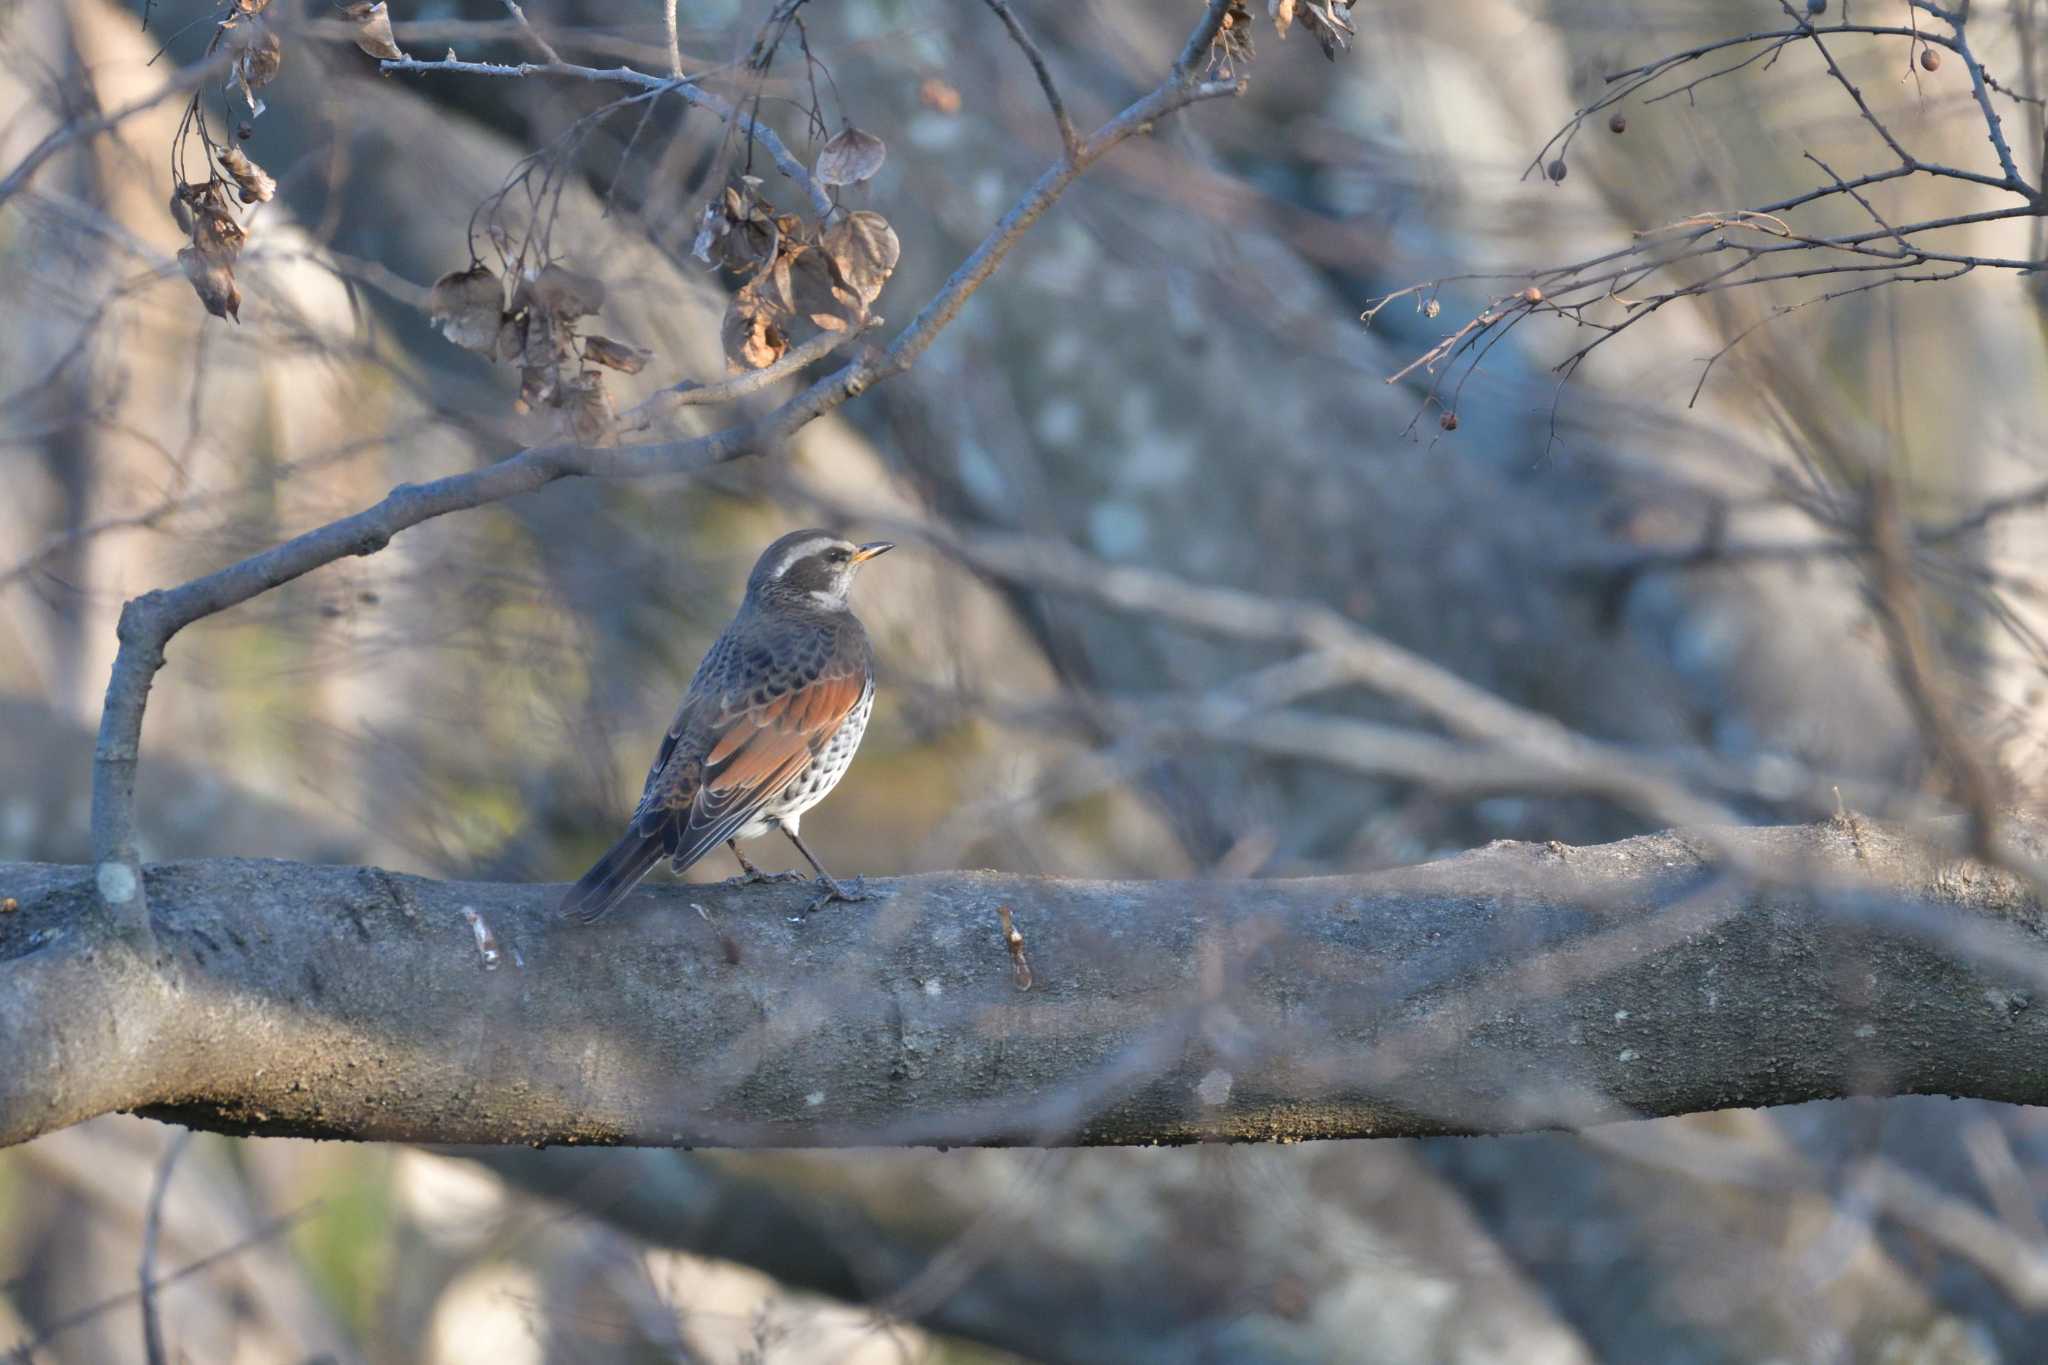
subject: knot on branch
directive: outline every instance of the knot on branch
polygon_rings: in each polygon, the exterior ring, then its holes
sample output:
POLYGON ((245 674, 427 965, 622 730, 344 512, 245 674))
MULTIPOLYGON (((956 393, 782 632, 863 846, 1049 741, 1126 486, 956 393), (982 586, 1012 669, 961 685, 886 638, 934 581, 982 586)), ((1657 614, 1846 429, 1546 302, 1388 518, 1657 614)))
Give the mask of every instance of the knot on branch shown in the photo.
POLYGON ((160 649, 170 633, 163 620, 167 598, 163 590, 152 590, 124 603, 116 627, 117 638, 122 645, 153 651, 160 649))

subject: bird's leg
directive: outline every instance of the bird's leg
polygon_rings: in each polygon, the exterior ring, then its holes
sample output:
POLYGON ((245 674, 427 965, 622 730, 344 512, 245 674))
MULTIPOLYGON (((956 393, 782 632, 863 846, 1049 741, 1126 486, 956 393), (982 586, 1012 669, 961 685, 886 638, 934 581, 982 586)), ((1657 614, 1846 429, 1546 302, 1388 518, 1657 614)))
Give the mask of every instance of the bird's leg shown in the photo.
POLYGON ((781 829, 816 872, 818 881, 822 882, 826 889, 806 907, 805 913, 809 914, 834 901, 855 902, 874 899, 876 894, 865 889, 862 879, 855 877, 850 887, 834 878, 825 870, 794 830, 782 824, 781 829))
POLYGON ((766 873, 750 862, 740 851, 736 839, 728 839, 726 843, 743 870, 742 876, 727 878, 723 884, 732 888, 764 883, 778 883, 805 880, 803 874, 794 870, 775 873, 766 873))

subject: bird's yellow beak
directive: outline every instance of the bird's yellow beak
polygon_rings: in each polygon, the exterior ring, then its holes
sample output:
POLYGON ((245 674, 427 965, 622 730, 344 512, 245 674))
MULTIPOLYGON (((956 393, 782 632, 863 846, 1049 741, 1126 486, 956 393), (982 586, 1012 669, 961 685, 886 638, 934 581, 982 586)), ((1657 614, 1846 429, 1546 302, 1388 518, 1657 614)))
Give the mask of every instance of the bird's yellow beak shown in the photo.
POLYGON ((878 541, 860 545, 852 556, 852 564, 859 564, 885 553, 895 547, 893 542, 878 541))

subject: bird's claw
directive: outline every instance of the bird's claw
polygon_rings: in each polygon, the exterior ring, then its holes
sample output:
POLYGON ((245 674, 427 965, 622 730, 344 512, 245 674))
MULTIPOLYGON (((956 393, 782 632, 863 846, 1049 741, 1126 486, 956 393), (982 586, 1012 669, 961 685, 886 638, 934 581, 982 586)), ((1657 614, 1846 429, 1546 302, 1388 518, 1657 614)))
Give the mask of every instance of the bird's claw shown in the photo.
POLYGON ((821 884, 825 889, 806 906, 804 913, 807 916, 834 902, 845 902, 850 903, 874 900, 880 898, 881 893, 866 889, 863 878, 857 877, 847 884, 829 877, 820 877, 815 884, 821 884))

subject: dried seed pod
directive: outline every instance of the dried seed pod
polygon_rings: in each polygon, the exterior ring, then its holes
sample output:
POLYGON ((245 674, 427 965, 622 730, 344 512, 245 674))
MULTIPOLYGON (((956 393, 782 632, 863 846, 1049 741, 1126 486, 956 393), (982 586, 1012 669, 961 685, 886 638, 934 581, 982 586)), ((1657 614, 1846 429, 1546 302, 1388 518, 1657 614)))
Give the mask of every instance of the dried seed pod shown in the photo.
POLYGON ((1435 319, 1441 313, 1441 302, 1435 298, 1431 298, 1423 303, 1421 310, 1426 318, 1435 319))
POLYGON ((1531 306, 1537 305, 1543 302, 1545 297, 1541 289, 1533 285, 1526 288, 1521 292, 1520 297, 1523 302, 1531 306))
POLYGON ((276 181, 237 147, 230 146, 222 153, 221 160, 223 166, 236 182, 242 202, 248 204, 270 201, 275 195, 276 181))
POLYGON ((833 186, 853 185, 870 179, 879 171, 886 157, 886 146, 881 139, 849 124, 827 142, 820 152, 813 172, 820 182, 833 186))
POLYGON ((504 318, 502 284, 489 266, 478 264, 467 270, 452 272, 438 279, 430 291, 427 309, 430 319, 448 340, 463 348, 488 355, 497 355, 504 318))
POLYGON ((873 304, 900 259, 900 241, 887 220, 878 213, 863 210, 852 213, 821 235, 820 246, 844 285, 857 297, 859 313, 873 304))
POLYGON ((1919 64, 1923 70, 1931 73, 1937 71, 1941 64, 1941 56, 1938 50, 1930 46, 1922 46, 1919 57, 1919 64))
POLYGON ((557 264, 549 264, 528 282, 524 292, 531 306, 551 314, 557 319, 568 320, 595 313, 602 308, 605 298, 605 287, 600 280, 557 264))
POLYGON ((1284 40, 1295 19, 1296 0, 1269 0, 1268 6, 1269 14, 1278 36, 1284 40))
POLYGON ((1453 432, 1457 430, 1459 425, 1459 419, 1454 411, 1444 411, 1439 420, 1440 428, 1446 432, 1453 432))
POLYGON ((187 246, 178 251, 177 260, 207 310, 216 317, 231 318, 238 323, 241 298, 230 264, 211 259, 197 247, 187 246))
POLYGON ((355 27, 353 38, 356 46, 367 55, 383 60, 401 60, 406 55, 396 44, 386 4, 381 0, 374 3, 354 3, 344 9, 343 14, 355 27))
POLYGON ((602 336, 593 335, 583 339, 583 357, 586 362, 597 364, 629 374, 638 374, 652 356, 650 351, 602 336))
POLYGON ((1627 126, 1627 119, 1623 113, 1616 111, 1609 117, 1608 126, 1611 132, 1618 135, 1625 133, 1627 126))

